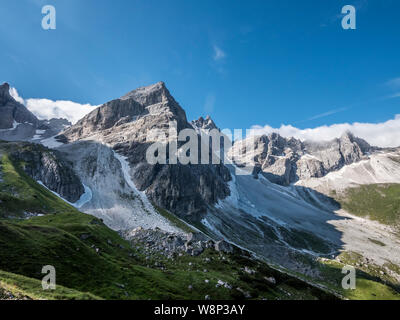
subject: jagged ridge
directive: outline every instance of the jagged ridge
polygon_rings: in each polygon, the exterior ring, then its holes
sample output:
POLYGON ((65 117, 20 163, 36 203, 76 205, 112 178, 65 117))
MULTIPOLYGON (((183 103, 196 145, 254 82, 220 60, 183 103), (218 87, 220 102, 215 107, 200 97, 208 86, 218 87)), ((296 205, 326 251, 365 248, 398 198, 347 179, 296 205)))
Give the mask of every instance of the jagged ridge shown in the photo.
POLYGON ((372 147, 365 141, 356 137, 351 132, 346 132, 338 139, 326 142, 317 142, 307 141, 303 142, 294 138, 285 138, 276 133, 254 137, 247 138, 243 141, 236 142, 231 152, 239 156, 234 159, 239 166, 248 164, 253 160, 255 168, 254 174, 261 173, 272 182, 284 185, 288 185, 302 179, 325 176, 327 173, 341 169, 343 166, 348 165, 366 158, 369 152, 378 149, 372 147), (254 153, 248 153, 250 143, 254 143, 254 153))

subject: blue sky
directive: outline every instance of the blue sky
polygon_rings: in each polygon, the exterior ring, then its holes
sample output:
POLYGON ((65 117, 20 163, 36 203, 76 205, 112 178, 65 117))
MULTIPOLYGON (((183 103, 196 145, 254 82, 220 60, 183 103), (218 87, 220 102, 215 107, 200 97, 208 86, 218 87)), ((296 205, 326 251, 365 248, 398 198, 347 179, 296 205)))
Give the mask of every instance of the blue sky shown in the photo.
POLYGON ((400 113, 400 97, 392 97, 400 92, 400 2, 396 0, 299 1, 295 0, 266 1, 202 0, 159 1, 91 0, 0 0, 0 81, 8 81, 25 98, 43 98, 68 100, 96 105, 121 96, 132 89, 162 80, 186 111, 189 120, 210 114, 221 128, 248 128, 255 125, 279 127, 283 124, 290 124, 299 128, 307 128, 346 122, 385 122, 400 113), (46 4, 54 5, 57 11, 57 30, 45 31, 41 28, 41 7, 46 4), (343 30, 341 26, 341 7, 352 3, 357 9, 357 30, 343 30))

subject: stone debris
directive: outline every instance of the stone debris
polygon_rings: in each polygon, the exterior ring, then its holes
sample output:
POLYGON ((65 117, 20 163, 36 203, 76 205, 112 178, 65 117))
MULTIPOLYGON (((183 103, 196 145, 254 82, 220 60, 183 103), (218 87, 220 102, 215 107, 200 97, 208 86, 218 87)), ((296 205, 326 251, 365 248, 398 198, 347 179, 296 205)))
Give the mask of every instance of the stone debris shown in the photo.
POLYGON ((257 272, 255 270, 248 268, 250 267, 245 266, 244 271, 245 272, 251 275, 253 275, 257 272))
POLYGON ((219 252, 228 253, 232 253, 233 251, 234 250, 232 245, 224 240, 222 240, 215 243, 215 250, 219 252))
POLYGON ((217 289, 219 287, 225 287, 227 289, 231 290, 232 288, 232 286, 228 283, 221 280, 218 280, 217 284, 216 285, 217 289))
POLYGON ((264 277, 265 280, 270 283, 275 285, 276 283, 276 282, 275 278, 271 276, 272 277, 264 277))
MULTIPOLYGON (((164 231, 158 228, 152 229, 146 229, 139 227, 132 230, 128 230, 120 232, 121 236, 130 241, 133 246, 138 247, 142 247, 148 254, 159 253, 171 259, 176 256, 181 256, 185 254, 193 256, 200 256, 206 249, 211 248, 221 253, 234 253, 234 246, 224 240, 215 242, 202 233, 190 233, 186 236, 174 233, 164 231)), ((210 262, 210 258, 206 257, 203 261, 210 262)), ((221 259, 225 259, 225 257, 221 255, 221 259)), ((190 262, 188 266, 192 266, 190 262)), ((208 272, 207 270, 203 270, 204 272, 208 272)))

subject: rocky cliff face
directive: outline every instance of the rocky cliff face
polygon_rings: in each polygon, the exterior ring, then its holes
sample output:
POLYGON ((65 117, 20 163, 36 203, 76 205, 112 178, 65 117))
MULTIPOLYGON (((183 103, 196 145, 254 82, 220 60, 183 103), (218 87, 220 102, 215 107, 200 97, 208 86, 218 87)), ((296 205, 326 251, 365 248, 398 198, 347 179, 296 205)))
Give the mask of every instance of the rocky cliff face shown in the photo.
POLYGON ((68 162, 63 160, 58 152, 50 150, 39 145, 31 144, 26 144, 10 155, 16 160, 22 162, 25 173, 26 173, 36 181, 41 181, 46 187, 62 196, 65 199, 73 203, 77 201, 84 192, 84 188, 79 178, 75 173, 72 167, 68 162))
POLYGON ((10 89, 9 84, 5 83, 0 86, 0 140, 11 141, 28 141, 39 142, 42 140, 56 135, 62 131, 72 124, 65 119, 60 119, 40 120, 23 105, 15 100, 10 94, 10 89))
MULTIPOLYGON (((168 131, 170 122, 175 121, 178 133, 183 129, 193 129, 192 125, 188 122, 184 111, 171 95, 162 81, 153 85, 137 89, 118 99, 108 102, 87 115, 76 124, 62 133, 57 139, 65 143, 86 139, 109 145, 117 152, 127 158, 130 166, 130 173, 137 188, 141 191, 145 191, 149 199, 157 205, 185 217, 191 218, 205 212, 208 206, 229 195, 229 189, 226 182, 230 180, 230 172, 222 165, 191 165, 169 164, 169 154, 167 158, 167 164, 149 164, 146 159, 146 150, 154 142, 159 142, 158 138, 149 136, 150 131, 156 129, 165 133, 167 140, 171 138, 168 131)), ((166 141, 167 147, 170 142, 166 141)))
POLYGON ((129 134, 126 140, 134 140, 140 142, 146 142, 147 133, 152 129, 166 129, 169 121, 176 121, 178 131, 187 128, 191 128, 187 121, 185 112, 170 94, 163 81, 150 86, 139 88, 118 99, 108 102, 91 112, 62 134, 59 139, 70 142, 100 134, 109 142, 114 143, 121 140, 113 134, 115 130, 129 134))
POLYGON ((63 131, 72 125, 67 119, 59 118, 53 118, 49 120, 40 120, 37 129, 43 134, 40 134, 40 139, 44 139, 55 136, 56 135, 63 131))
POLYGON ((18 102, 11 96, 9 92, 10 88, 8 83, 4 83, 4 84, 0 86, 0 111, 1 115, 0 120, 0 129, 11 129, 15 126, 15 122, 23 124, 24 123, 29 123, 35 125, 38 123, 38 119, 24 106, 18 102))
POLYGON ((365 141, 353 136, 350 132, 346 132, 340 138, 327 142, 313 142, 307 141, 303 142, 293 138, 287 139, 275 133, 254 138, 254 152, 250 155, 245 151, 249 149, 249 144, 252 143, 252 139, 248 138, 241 142, 235 143, 233 150, 239 155, 234 161, 239 165, 248 164, 251 157, 254 160, 255 174, 260 172, 272 182, 283 185, 287 185, 302 179, 325 176, 327 173, 341 169, 344 166, 365 159, 370 151, 374 149, 365 141))

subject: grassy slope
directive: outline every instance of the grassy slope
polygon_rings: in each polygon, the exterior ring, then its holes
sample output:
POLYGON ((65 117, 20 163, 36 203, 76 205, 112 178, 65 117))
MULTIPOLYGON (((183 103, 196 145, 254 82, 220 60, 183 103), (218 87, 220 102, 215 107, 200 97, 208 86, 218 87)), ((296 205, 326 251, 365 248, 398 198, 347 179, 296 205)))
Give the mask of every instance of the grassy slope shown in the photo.
POLYGON ((337 199, 345 210, 355 215, 365 217, 390 225, 398 224, 400 217, 400 184, 371 184, 347 189, 345 193, 337 199))
POLYGON ((382 277, 379 272, 383 269, 378 266, 371 264, 365 267, 359 264, 362 260, 362 256, 353 252, 345 252, 340 255, 341 264, 338 261, 326 260, 320 263, 319 269, 324 278, 324 284, 349 299, 362 300, 400 300, 399 286, 396 280, 391 278, 387 275, 382 277), (344 290, 341 286, 341 282, 344 276, 342 273, 343 266, 348 265, 359 265, 356 269, 356 290, 344 290))
MULTIPOLYGON (((5 291, 10 293, 18 299, 44 300, 67 300, 71 299, 86 300, 97 300, 102 299, 91 294, 84 293, 58 285, 56 290, 42 290, 42 286, 41 281, 8 272, 0 271, 0 300, 2 300, 1 291, 5 291)), ((7 296, 3 297, 7 299, 7 296)))
MULTIPOLYGON (((398 226, 400 217, 400 184, 372 184, 349 188, 340 195, 334 195, 335 199, 341 204, 342 208, 352 214, 374 220, 387 225, 398 226)), ((342 294, 351 299, 400 299, 399 292, 399 287, 397 280, 389 278, 385 275, 379 274, 383 269, 378 266, 369 264, 367 268, 358 268, 357 273, 357 290, 343 291, 342 294), (388 285, 383 284, 382 278, 388 285)), ((335 261, 328 261, 323 264, 321 269, 326 275, 327 279, 340 279, 343 265, 335 261)), ((361 261, 361 256, 352 252, 344 252, 341 257, 342 262, 347 262, 352 265, 361 261)), ((379 245, 385 245, 374 239, 369 240, 379 245)), ((393 265, 392 268, 399 268, 393 265)))
MULTIPOLYGON (((397 280, 387 275, 382 276, 380 272, 382 268, 376 265, 370 264, 365 268, 364 266, 357 266, 355 265, 363 260, 361 255, 353 252, 342 252, 339 257, 341 262, 325 258, 318 258, 317 261, 308 257, 300 255, 295 258, 301 260, 304 264, 308 264, 312 270, 318 270, 318 275, 312 276, 307 276, 299 272, 282 270, 283 271, 310 282, 319 284, 342 297, 346 299, 363 300, 400 300, 400 286, 397 280), (342 274, 342 268, 348 265, 356 266, 356 288, 355 290, 344 290, 342 287, 342 280, 345 274, 342 274)), ((387 267, 394 269, 399 268, 393 265, 387 267)))
POLYGON ((28 210, 33 213, 51 213, 70 212, 75 211, 68 204, 63 201, 61 201, 54 195, 50 193, 44 188, 37 187, 37 183, 31 179, 21 179, 21 175, 25 176, 21 169, 15 168, 10 160, 8 155, 5 153, 1 155, 1 166, 2 178, 0 192, 0 218, 10 216, 18 217, 23 215, 24 211, 28 210))
POLYGON ((0 148, 2 164, 2 177, 0 182, 0 284, 4 289, 34 298, 85 299, 89 298, 122 299, 202 299, 208 294, 213 299, 231 299, 240 297, 239 291, 215 287, 217 280, 227 281, 232 285, 250 292, 253 298, 265 297, 271 299, 301 299, 332 298, 332 296, 301 281, 272 269, 263 263, 234 255, 222 256, 218 253, 210 250, 198 257, 181 256, 171 262, 156 256, 144 256, 139 248, 133 248, 115 232, 106 227, 102 222, 91 216, 84 214, 67 204, 24 174, 19 165, 12 162, 8 156, 6 150, 0 148), (57 272, 57 290, 53 292, 41 292, 41 270, 44 265, 54 265, 57 272), (45 215, 28 219, 6 219, 5 216, 18 216, 27 210, 45 215), (251 266, 258 271, 255 275, 250 275, 240 270, 245 266, 251 266), (263 279, 264 276, 275 276, 278 285, 272 285, 263 279), (164 271, 155 265, 164 264, 164 271), (193 290, 188 289, 189 284, 193 286, 193 290), (206 279, 211 280, 207 285, 206 279), (205 261, 206 256, 210 261, 205 261))
POLYGON ((186 222, 183 221, 179 218, 173 214, 168 211, 153 204, 153 205, 159 214, 163 216, 165 218, 173 225, 187 233, 195 232, 195 230, 189 226, 186 222))

